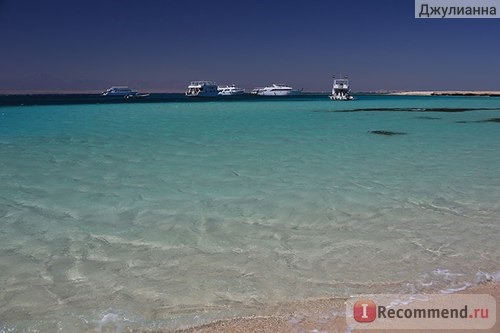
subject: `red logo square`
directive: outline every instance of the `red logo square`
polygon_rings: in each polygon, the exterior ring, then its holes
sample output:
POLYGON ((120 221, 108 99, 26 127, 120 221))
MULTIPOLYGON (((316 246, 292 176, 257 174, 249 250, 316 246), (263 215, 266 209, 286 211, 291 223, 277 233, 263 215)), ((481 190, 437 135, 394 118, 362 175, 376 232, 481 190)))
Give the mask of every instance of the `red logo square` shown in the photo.
POLYGON ((376 305, 373 301, 369 300, 358 300, 354 305, 353 311, 354 317, 354 319, 358 322, 371 322, 375 320, 376 318, 376 305))

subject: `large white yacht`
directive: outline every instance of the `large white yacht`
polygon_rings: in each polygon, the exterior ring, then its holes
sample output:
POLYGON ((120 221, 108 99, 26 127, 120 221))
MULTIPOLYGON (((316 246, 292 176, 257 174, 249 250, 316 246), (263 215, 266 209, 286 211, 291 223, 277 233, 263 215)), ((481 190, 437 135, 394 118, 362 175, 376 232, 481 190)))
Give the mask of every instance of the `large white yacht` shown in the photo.
POLYGON ((104 96, 114 96, 119 97, 134 96, 138 94, 138 92, 136 91, 131 90, 128 86, 113 86, 101 94, 104 96))
POLYGON ((185 93, 186 96, 191 97, 213 97, 218 96, 218 87, 214 82, 210 81, 192 81, 189 85, 187 90, 185 93))
POLYGON ((348 77, 346 76, 342 79, 337 79, 336 80, 334 76, 334 81, 332 89, 332 95, 328 97, 332 100, 336 100, 343 101, 353 100, 353 96, 351 94, 348 77))
POLYGON ((274 85, 262 88, 255 88, 252 92, 252 94, 254 94, 262 96, 285 96, 296 95, 300 94, 303 90, 295 90, 291 87, 286 85, 280 84, 272 84, 274 85))
POLYGON ((225 86, 219 86, 218 89, 218 95, 222 96, 226 96, 243 95, 245 92, 246 91, 242 88, 237 87, 234 85, 229 85, 225 86))

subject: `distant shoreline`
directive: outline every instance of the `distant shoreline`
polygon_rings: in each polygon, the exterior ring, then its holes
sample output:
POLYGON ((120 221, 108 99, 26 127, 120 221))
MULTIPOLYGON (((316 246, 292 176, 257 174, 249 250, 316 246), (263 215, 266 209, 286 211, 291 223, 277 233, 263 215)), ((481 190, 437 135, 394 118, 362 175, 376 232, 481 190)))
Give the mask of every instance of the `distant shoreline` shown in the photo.
MULTIPOLYGON (((400 91, 378 90, 376 91, 356 91, 352 93, 355 95, 382 95, 405 96, 491 96, 500 97, 500 90, 484 91, 451 90, 447 91, 446 90, 434 91, 400 91)), ((92 91, 56 91, 46 90, 34 91, 12 90, 0 90, 0 96, 32 96, 55 95, 84 95, 101 96, 102 92, 92 91)), ((162 91, 152 90, 147 93, 156 94, 184 94, 184 91, 176 90, 168 90, 162 91)), ((328 95, 332 93, 329 91, 304 91, 302 95, 328 95)))
POLYGON ((142 98, 132 98, 128 99, 121 96, 104 96, 101 94, 85 94, 46 94, 0 95, 0 107, 9 106, 51 105, 97 104, 141 103, 185 102, 224 101, 244 101, 267 100, 301 100, 313 98, 323 97, 327 99, 327 93, 304 93, 299 95, 289 96, 263 96, 253 95, 249 93, 243 95, 235 96, 194 97, 188 97, 183 93, 152 93, 146 97, 142 98))
POLYGON ((500 96, 500 91, 403 91, 401 92, 389 92, 384 94, 388 95, 405 96, 500 96))

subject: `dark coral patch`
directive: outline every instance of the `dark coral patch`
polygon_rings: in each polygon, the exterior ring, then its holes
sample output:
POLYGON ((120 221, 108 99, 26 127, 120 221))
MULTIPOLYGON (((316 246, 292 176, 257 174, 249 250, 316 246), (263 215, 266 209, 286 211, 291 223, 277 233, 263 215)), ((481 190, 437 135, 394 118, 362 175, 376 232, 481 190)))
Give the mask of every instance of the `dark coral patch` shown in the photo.
POLYGON ((369 133, 374 134, 389 136, 399 135, 403 135, 408 134, 403 132, 398 132, 383 130, 372 130, 374 131, 369 131, 369 133))
POLYGON ((456 121, 456 123, 477 123, 494 122, 499 122, 500 124, 500 118, 489 118, 489 119, 474 121, 456 121))
MULTIPOLYGON (((442 112, 449 113, 458 112, 477 111, 494 110, 498 110, 498 108, 360 108, 358 109, 353 109, 331 110, 317 110, 312 112, 372 112, 376 111, 383 112, 442 112)), ((435 117, 430 117, 428 118, 421 118, 424 119, 431 119, 435 117)))
POLYGON ((480 122, 500 122, 500 118, 492 118, 488 119, 487 119, 480 122))
POLYGON ((364 108, 362 109, 343 110, 339 112, 352 112, 375 111, 382 111, 411 112, 463 112, 477 110, 488 110, 484 108, 364 108))

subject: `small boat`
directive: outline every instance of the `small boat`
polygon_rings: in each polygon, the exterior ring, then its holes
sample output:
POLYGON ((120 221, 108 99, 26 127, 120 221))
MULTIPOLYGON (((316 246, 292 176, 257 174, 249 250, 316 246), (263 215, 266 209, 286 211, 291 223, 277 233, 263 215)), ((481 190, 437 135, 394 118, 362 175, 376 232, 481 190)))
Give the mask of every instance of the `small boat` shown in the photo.
POLYGON ((219 86, 218 89, 218 95, 221 96, 228 96, 243 95, 245 92, 246 91, 242 88, 237 87, 234 85, 228 85, 224 87, 223 86, 219 86))
POLYGON ((131 90, 128 86, 113 86, 102 93, 103 96, 120 97, 133 96, 138 94, 138 92, 136 91, 131 90))
POLYGON ((214 82, 210 81, 192 81, 189 85, 187 90, 185 93, 186 96, 191 97, 215 97, 219 95, 218 88, 218 87, 214 82))
POLYGON ((351 94, 348 77, 346 76, 342 79, 335 79, 335 75, 334 77, 334 81, 332 89, 332 95, 328 97, 332 100, 345 101, 353 100, 353 96, 351 94))
POLYGON ((285 96, 298 95, 303 91, 301 90, 295 90, 291 87, 283 84, 272 84, 274 85, 262 88, 255 88, 252 92, 252 94, 256 95, 265 96, 285 96))

